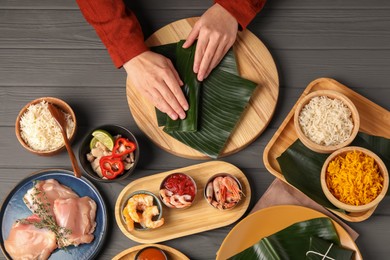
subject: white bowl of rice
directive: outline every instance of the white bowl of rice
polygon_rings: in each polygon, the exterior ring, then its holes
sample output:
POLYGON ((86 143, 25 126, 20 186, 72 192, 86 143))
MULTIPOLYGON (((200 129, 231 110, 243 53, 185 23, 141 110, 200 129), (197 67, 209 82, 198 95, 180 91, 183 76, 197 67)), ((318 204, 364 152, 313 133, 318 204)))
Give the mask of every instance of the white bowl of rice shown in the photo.
POLYGON ((359 113, 351 100, 344 95, 336 91, 330 90, 319 90, 310 93, 299 100, 295 109, 294 120, 294 126, 299 139, 305 146, 313 151, 320 153, 331 153, 350 144, 354 139, 359 131, 360 123, 359 113))
POLYGON ((15 131, 17 138, 23 147, 32 153, 44 156, 49 156, 54 155, 64 150, 65 145, 61 131, 55 120, 51 115, 48 109, 48 103, 54 104, 58 108, 63 111, 67 122, 66 131, 69 140, 72 142, 75 136, 76 128, 77 126, 76 117, 71 107, 64 101, 60 99, 52 97, 41 97, 30 102, 22 108, 17 117, 15 125, 15 131))

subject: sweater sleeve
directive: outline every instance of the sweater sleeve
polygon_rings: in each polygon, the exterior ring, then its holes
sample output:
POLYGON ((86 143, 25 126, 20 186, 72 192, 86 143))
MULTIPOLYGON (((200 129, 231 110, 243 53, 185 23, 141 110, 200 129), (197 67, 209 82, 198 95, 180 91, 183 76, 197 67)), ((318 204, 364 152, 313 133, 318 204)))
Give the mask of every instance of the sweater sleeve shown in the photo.
POLYGON ((223 7, 231 14, 235 17, 238 23, 241 27, 244 30, 256 15, 263 7, 266 1, 267 0, 215 0, 215 3, 217 3, 223 7))
POLYGON ((82 13, 87 21, 92 25, 103 43, 106 47, 116 67, 120 68, 125 63, 134 57, 142 53, 148 49, 144 42, 144 37, 139 23, 134 13, 129 10, 127 10, 123 0, 76 0, 82 13))

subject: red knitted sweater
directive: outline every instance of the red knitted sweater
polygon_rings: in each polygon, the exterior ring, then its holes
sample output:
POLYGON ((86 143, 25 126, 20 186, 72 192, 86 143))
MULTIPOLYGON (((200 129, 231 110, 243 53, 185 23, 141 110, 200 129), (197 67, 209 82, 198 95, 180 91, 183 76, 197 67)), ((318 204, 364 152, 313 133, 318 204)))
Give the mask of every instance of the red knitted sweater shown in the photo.
MULTIPOLYGON (((139 23, 133 12, 125 7, 123 0, 76 0, 85 18, 95 29, 98 35, 106 47, 116 67, 120 68, 125 63, 134 57, 149 49, 144 42, 144 37, 139 23)), ((235 17, 242 29, 245 29, 250 22, 263 7, 266 0, 216 0, 214 1, 222 6, 235 17)))

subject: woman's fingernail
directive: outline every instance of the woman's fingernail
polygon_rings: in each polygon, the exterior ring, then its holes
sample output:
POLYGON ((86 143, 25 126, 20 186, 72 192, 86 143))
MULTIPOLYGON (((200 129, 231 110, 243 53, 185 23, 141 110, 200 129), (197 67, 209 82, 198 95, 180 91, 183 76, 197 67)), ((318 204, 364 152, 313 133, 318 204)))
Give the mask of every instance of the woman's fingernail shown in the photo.
POLYGON ((178 115, 176 114, 172 114, 174 113, 170 114, 170 118, 173 120, 177 120, 178 119, 178 115))
POLYGON ((188 46, 187 47, 188 43, 186 41, 182 46, 183 48, 187 48, 188 46))
POLYGON ((189 108, 189 107, 187 104, 183 106, 183 108, 186 112, 189 108))
POLYGON ((186 116, 186 114, 185 113, 181 113, 179 114, 180 118, 180 119, 184 119, 186 116))

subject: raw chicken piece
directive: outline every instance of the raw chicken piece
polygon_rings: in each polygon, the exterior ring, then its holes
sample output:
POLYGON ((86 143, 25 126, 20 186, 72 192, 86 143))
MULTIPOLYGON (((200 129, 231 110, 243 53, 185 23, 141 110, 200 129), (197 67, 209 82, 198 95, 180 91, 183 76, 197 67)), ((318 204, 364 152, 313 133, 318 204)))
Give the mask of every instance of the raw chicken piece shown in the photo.
POLYGON ((78 246, 83 243, 90 243, 94 238, 93 233, 95 229, 96 224, 95 220, 96 212, 97 207, 95 201, 88 197, 78 198, 60 199, 54 200, 54 212, 57 224, 62 227, 71 230, 71 234, 67 235, 66 243, 68 243, 63 246, 72 245, 78 246))
POLYGON ((95 157, 100 159, 100 158, 104 156, 111 155, 112 153, 104 144, 98 141, 95 146, 91 151, 91 155, 95 157))
MULTIPOLYGON (((20 259, 26 260, 31 259, 48 259, 54 249, 55 250, 57 247, 57 243, 55 234, 51 231, 47 229, 40 229, 35 227, 34 224, 23 224, 17 221, 12 227, 9 234, 8 238, 4 241, 4 245, 6 250, 11 257, 15 260, 20 259)), ((40 221, 39 217, 32 215, 25 220, 36 223, 40 221)))
POLYGON ((98 158, 94 159, 91 163, 91 166, 94 171, 102 178, 103 178, 103 177, 100 166, 100 158, 98 158))
POLYGON ((53 179, 47 179, 49 180, 40 181, 35 184, 35 188, 39 191, 39 194, 34 194, 35 190, 32 188, 28 190, 24 197, 24 202, 30 210, 34 213, 37 207, 33 202, 33 197, 37 198, 35 199, 41 198, 42 201, 46 203, 50 203, 48 209, 53 216, 53 208, 54 200, 58 199, 77 198, 79 197, 73 190, 66 186, 62 185, 57 181, 53 179))

